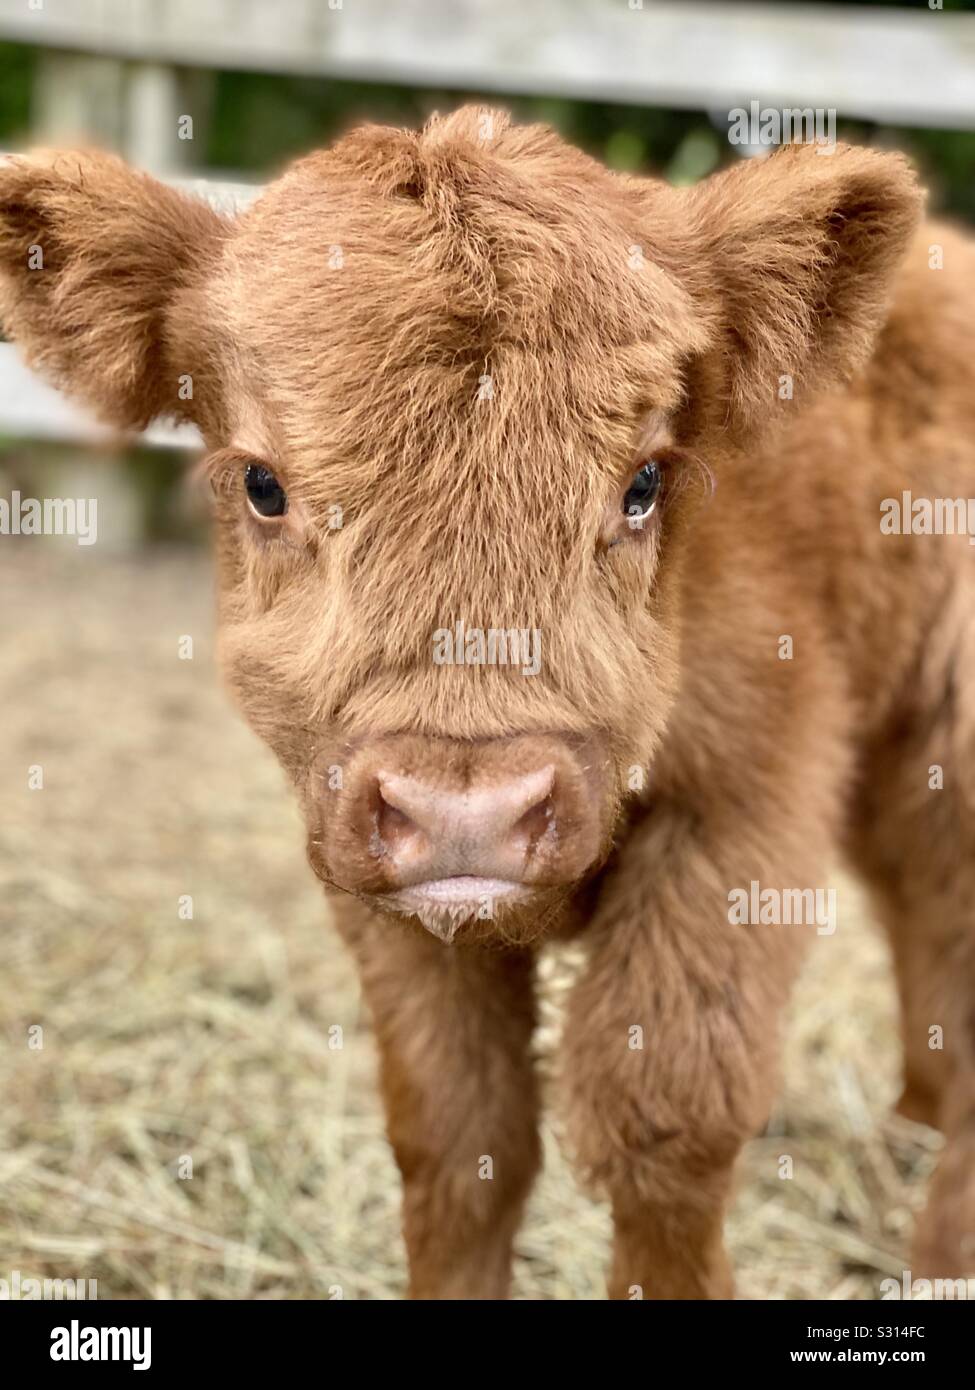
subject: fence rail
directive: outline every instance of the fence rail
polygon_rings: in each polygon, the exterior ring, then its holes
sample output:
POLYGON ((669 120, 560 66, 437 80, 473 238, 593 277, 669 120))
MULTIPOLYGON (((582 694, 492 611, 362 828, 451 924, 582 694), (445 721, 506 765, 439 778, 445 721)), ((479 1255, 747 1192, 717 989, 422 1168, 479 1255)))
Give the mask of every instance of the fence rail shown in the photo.
POLYGON ((696 0, 388 0, 53 0, 36 11, 25 0, 0 0, 0 38, 158 64, 254 70, 404 84, 443 90, 551 95, 658 106, 721 109, 757 98, 766 104, 832 107, 848 116, 914 125, 975 129, 975 16, 932 10, 921 0, 912 8, 706 3, 696 0))

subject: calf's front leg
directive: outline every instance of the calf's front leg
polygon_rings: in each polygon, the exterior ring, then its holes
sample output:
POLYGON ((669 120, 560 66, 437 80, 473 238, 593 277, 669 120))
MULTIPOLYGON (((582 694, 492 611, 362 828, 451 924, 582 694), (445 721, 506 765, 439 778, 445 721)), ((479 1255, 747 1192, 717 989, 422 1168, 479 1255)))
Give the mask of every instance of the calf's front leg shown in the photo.
POLYGON ((761 837, 739 823, 736 834, 712 839, 696 817, 683 818, 655 810, 634 832, 604 888, 590 930, 591 959, 570 1000, 563 1052, 572 1144, 590 1180, 610 1194, 615 1232, 609 1292, 612 1298, 700 1299, 733 1297, 733 1281, 723 1242, 723 1225, 735 1160, 743 1143, 765 1124, 776 1084, 779 1016, 812 926, 730 924, 728 893, 755 880, 771 888, 815 886, 815 871, 803 851, 783 864, 779 846, 764 854, 761 837))
POLYGON ((413 922, 382 919, 350 899, 334 904, 340 930, 356 957, 380 1052, 380 1073, 389 1136, 403 1180, 403 1223, 410 1268, 410 1297, 418 1299, 497 1299, 508 1295, 512 1243, 526 1196, 539 1165, 538 1100, 530 1047, 535 1018, 532 955, 522 951, 442 944, 413 922))

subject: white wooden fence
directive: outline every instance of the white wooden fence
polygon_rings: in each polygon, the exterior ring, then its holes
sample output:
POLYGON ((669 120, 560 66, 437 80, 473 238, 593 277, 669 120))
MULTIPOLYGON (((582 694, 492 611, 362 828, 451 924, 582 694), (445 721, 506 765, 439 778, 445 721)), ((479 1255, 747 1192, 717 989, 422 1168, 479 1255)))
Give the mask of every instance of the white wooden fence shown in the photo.
POLYGON ((758 97, 767 105, 833 106, 846 115, 910 124, 975 129, 975 18, 931 9, 925 0, 900 8, 700 2, 696 0, 41 0, 42 9, 31 9, 31 0, 0 0, 0 37, 129 60, 179 66, 250 69, 484 92, 544 94, 662 106, 722 109, 758 97))

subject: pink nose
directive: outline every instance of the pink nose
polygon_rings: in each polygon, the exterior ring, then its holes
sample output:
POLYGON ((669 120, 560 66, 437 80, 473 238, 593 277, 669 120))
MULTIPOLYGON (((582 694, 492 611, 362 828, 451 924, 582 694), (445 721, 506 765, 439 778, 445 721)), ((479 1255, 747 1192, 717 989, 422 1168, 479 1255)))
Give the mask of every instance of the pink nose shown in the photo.
POLYGON ((458 791, 434 785, 415 777, 380 770, 377 777, 380 802, 378 828, 389 871, 400 884, 469 874, 513 882, 524 878, 529 862, 550 847, 558 832, 554 766, 549 765, 487 784, 458 791))
MULTIPOLYGON (((602 738, 549 733, 466 741, 401 733, 352 745, 344 755, 341 784, 331 788, 324 776, 317 779, 319 822, 309 842, 312 861, 324 879, 335 886, 386 902, 391 895, 406 894, 410 901, 432 896, 459 901, 487 896, 524 900, 534 891, 576 884, 607 849, 615 803, 611 764, 602 738)), ((336 759, 324 750, 328 765, 336 759)))

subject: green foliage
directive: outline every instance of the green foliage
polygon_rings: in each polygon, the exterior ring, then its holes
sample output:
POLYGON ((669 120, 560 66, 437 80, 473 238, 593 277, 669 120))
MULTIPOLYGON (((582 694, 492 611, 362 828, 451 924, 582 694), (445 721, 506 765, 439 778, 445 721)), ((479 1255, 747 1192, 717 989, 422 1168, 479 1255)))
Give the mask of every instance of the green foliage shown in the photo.
POLYGON ((25 137, 29 127, 32 78, 34 70, 36 49, 22 45, 0 42, 0 141, 11 145, 25 137))

